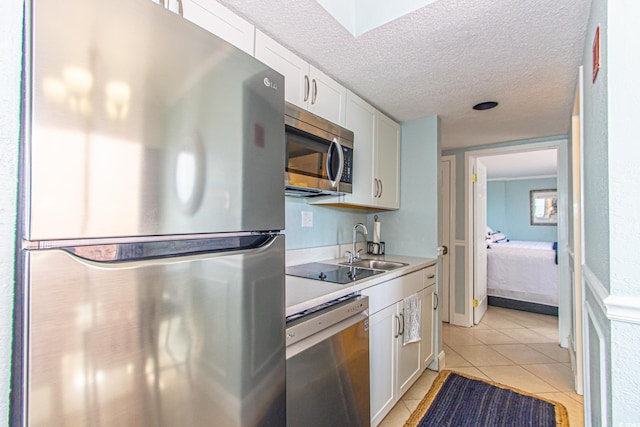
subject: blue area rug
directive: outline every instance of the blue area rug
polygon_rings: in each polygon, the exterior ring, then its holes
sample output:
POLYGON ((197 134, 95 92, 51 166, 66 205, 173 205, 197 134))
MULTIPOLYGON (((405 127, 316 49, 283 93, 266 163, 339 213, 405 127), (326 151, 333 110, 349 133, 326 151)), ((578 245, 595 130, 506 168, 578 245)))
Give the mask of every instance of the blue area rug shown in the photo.
POLYGON ((407 421, 404 427, 438 427, 442 426, 461 427, 471 426, 480 427, 488 426, 493 427, 544 427, 569 426, 567 410, 559 403, 538 397, 529 393, 500 384, 487 381, 444 369, 438 376, 427 394, 407 421))

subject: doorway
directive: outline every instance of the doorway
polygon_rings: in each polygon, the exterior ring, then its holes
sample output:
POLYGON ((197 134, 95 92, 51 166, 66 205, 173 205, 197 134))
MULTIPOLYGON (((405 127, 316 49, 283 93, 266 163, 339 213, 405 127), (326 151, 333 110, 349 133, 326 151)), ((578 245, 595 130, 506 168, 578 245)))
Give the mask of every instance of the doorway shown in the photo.
MULTIPOLYGON (((536 143, 465 152, 465 198, 466 204, 465 237, 465 256, 466 260, 465 277, 466 288, 465 295, 466 314, 464 326, 471 326, 481 320, 486 292, 486 288, 479 279, 486 277, 485 260, 482 241, 486 236, 486 223, 482 219, 482 215, 486 215, 486 208, 476 209, 477 204, 483 202, 478 197, 477 189, 486 184, 478 173, 478 165, 489 163, 488 159, 495 156, 504 155, 522 155, 526 153, 527 158, 535 158, 536 153, 555 149, 559 158, 558 165, 557 182, 559 210, 561 214, 558 219, 557 240, 557 247, 566 248, 568 238, 567 173, 567 149, 566 140, 556 140, 536 143), (481 182, 476 182, 479 177, 481 182)), ((558 267, 559 277, 558 281, 559 333, 563 347, 567 347, 571 318, 569 286, 568 262, 565 251, 558 251, 564 255, 559 258, 558 267)), ((524 202, 523 208, 528 212, 529 206, 528 202, 524 202)))

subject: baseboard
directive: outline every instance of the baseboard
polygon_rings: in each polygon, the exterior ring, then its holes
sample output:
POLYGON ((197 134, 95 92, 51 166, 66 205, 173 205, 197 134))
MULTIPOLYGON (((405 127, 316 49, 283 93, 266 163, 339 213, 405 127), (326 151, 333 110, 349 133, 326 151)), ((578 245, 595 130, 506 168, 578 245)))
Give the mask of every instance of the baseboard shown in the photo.
POLYGON ((438 371, 442 371, 442 370, 446 369, 445 353, 443 349, 439 354, 438 357, 438 371))
POLYGON ((554 316, 558 317, 558 307, 551 306, 537 303, 516 300, 493 296, 488 296, 488 302, 489 306, 493 306, 506 308, 554 316))

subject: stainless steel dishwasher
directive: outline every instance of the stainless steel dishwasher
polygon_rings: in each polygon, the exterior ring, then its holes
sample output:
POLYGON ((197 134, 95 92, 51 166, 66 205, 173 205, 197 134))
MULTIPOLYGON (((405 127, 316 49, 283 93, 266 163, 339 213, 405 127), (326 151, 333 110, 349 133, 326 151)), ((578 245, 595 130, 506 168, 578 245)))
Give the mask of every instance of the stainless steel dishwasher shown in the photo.
POLYGON ((351 295, 306 312, 287 318, 286 381, 287 427, 327 426, 370 426, 369 361, 368 296, 351 295))

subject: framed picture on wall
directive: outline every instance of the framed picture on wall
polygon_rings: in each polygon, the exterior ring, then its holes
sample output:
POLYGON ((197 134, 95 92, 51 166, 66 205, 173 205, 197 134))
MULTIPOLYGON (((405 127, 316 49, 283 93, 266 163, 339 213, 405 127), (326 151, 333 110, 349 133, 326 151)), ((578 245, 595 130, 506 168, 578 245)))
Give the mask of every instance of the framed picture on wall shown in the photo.
POLYGON ((557 208, 557 189, 547 189, 545 190, 530 190, 530 221, 531 225, 557 225, 557 219, 558 215, 557 208))

